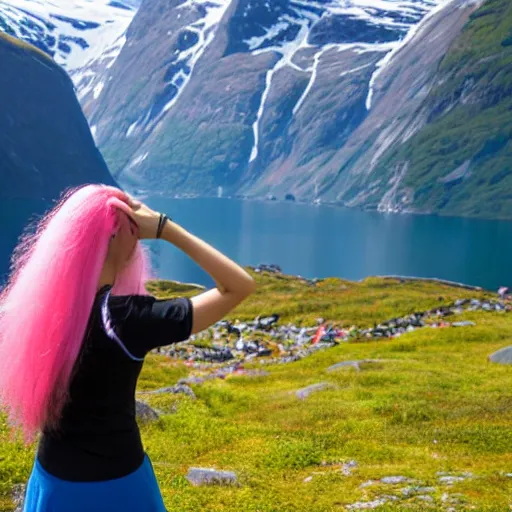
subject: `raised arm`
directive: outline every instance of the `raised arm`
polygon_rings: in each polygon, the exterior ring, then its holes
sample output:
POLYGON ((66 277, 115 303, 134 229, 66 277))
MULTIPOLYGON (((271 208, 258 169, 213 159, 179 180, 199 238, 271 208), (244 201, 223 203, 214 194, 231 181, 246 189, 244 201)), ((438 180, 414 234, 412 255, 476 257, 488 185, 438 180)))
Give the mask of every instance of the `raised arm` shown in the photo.
MULTIPOLYGON (((183 251, 210 275, 216 284, 217 288, 200 294, 191 299, 193 307, 193 318, 192 333, 198 333, 221 319, 255 290, 255 283, 252 277, 242 268, 224 255, 202 240, 188 232, 174 222, 167 219, 160 236, 183 251)), ((154 239, 156 235, 160 217, 160 213, 156 212, 143 203, 127 195, 127 204, 120 202, 119 207, 123 210, 137 223, 139 239, 154 239)))
POLYGON ((246 298, 255 291, 255 283, 253 279, 244 269, 214 248, 172 221, 167 221, 162 233, 162 238, 173 244, 184 252, 212 277, 218 287, 202 293, 192 298, 193 310, 193 320, 192 333, 198 333, 220 320, 246 298))

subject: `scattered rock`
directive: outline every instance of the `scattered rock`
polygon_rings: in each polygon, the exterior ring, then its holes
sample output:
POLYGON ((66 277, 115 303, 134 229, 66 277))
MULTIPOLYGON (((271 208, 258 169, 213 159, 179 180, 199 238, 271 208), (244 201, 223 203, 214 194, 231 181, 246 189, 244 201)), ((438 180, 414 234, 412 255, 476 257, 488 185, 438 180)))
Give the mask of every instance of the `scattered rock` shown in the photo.
POLYGON ((304 388, 300 389, 296 391, 296 396, 300 399, 304 399, 314 392, 316 392, 328 388, 332 387, 332 384, 328 382, 320 382, 322 383, 313 384, 304 388))
POLYGON ((428 495, 418 495, 414 497, 419 500, 429 502, 433 502, 434 500, 434 498, 432 496, 428 495))
POLYGON ((416 490, 417 492, 422 493, 431 493, 436 491, 436 488, 432 487, 417 487, 416 490))
POLYGON ((333 365, 327 368, 327 371, 331 371, 344 367, 353 367, 357 370, 359 371, 360 369, 359 365, 359 361, 345 361, 333 365))
POLYGON ((346 361, 335 364, 327 368, 327 371, 331 371, 344 367, 352 367, 356 369, 358 371, 360 371, 360 365, 366 363, 376 363, 380 361, 378 360, 373 360, 367 359, 369 360, 350 361, 346 361))
MULTIPOLYGON (((184 360, 186 365, 198 370, 198 374, 194 373, 178 381, 178 385, 197 385, 211 379, 219 378, 223 379, 230 375, 264 376, 269 374, 255 370, 247 370, 242 367, 243 362, 257 358, 259 364, 285 364, 298 361, 320 350, 337 346, 341 342, 364 338, 376 339, 395 338, 420 328, 429 327, 436 328, 472 325, 472 322, 458 322, 451 324, 443 320, 445 317, 475 310, 508 312, 512 310, 511 302, 490 300, 485 302, 476 299, 472 300, 465 299, 457 301, 452 306, 441 306, 425 312, 417 312, 401 318, 394 318, 368 329, 360 329, 355 327, 343 328, 325 324, 325 319, 318 317, 316 326, 307 327, 290 324, 278 325, 279 315, 275 314, 264 317, 258 316, 253 322, 246 322, 222 320, 206 331, 190 337, 190 341, 196 342, 205 338, 209 340, 206 347, 186 342, 175 344, 160 351, 170 357, 184 360)), ((358 372, 362 363, 376 363, 380 360, 361 360, 359 361, 344 361, 327 368, 329 372, 342 367, 352 367, 358 372)), ((489 357, 497 362, 512 362, 512 346, 489 357)), ((305 392, 304 398, 311 393, 306 389, 297 391, 299 397, 305 392)), ((160 392, 177 392, 170 388, 163 388, 160 392)), ((182 391, 192 397, 191 391, 182 391)), ((277 267, 272 271, 279 272, 277 267)))
POLYGON ((202 375, 191 375, 178 381, 178 385, 197 384, 201 384, 208 380, 219 378, 224 379, 229 376, 238 376, 261 377, 270 375, 270 373, 264 370, 254 369, 245 369, 241 363, 237 362, 228 366, 213 368, 211 366, 205 365, 200 366, 200 369, 209 370, 209 373, 202 375))
POLYGON ((194 485, 214 484, 229 485, 238 484, 236 473, 229 471, 221 471, 209 468, 189 468, 186 478, 194 485))
POLYGON ((196 400, 196 396, 192 389, 186 384, 178 383, 177 385, 161 388, 157 390, 149 392, 153 394, 168 393, 173 393, 175 394, 182 393, 187 395, 196 400))
POLYGON ((265 271, 271 273, 281 274, 283 272, 282 271, 281 267, 275 264, 259 264, 258 266, 254 267, 249 266, 252 270, 258 273, 265 271))
POLYGON ((455 475, 447 473, 442 472, 438 472, 437 474, 439 482, 448 485, 452 485, 458 482, 461 482, 473 477, 473 474, 469 472, 463 473, 459 475, 455 475))
POLYGON ((26 488, 25 484, 15 484, 12 489, 12 497, 13 503, 16 508, 15 508, 14 512, 23 512, 23 508, 26 488))
POLYGON ((388 477, 384 477, 380 479, 380 482, 386 484, 391 484, 393 485, 406 482, 412 481, 408 478, 403 476, 390 476, 388 477))
POLYGON ((451 495, 447 493, 443 493, 441 497, 441 502, 444 504, 453 504, 451 505, 463 503, 462 502, 464 498, 464 495, 459 493, 453 494, 451 495))
POLYGON ((384 496, 376 498, 375 500, 365 502, 357 502, 353 504, 347 506, 347 510, 363 510, 374 509, 383 505, 390 501, 396 501, 398 498, 394 496, 384 496))
POLYGON ((431 487, 426 487, 410 486, 402 489, 401 490, 402 495, 406 497, 422 493, 423 494, 434 492, 435 492, 435 488, 431 487))
POLYGON ((401 492, 403 496, 408 497, 414 494, 415 494, 415 492, 414 488, 411 487, 401 488, 401 492))
MULTIPOLYGON (((485 301, 464 299, 447 306, 440 306, 427 311, 419 312, 386 321, 369 328, 359 328, 355 326, 348 328, 341 328, 326 322, 324 318, 318 318, 316 325, 302 326, 289 323, 285 325, 279 324, 279 315, 275 313, 265 316, 258 316, 252 321, 245 322, 222 320, 210 328, 196 335, 192 335, 188 341, 171 345, 158 351, 172 358, 186 361, 187 365, 197 368, 206 362, 212 366, 229 364, 231 366, 260 357, 260 364, 277 364, 294 362, 308 356, 321 349, 333 347, 353 339, 387 339, 396 338, 421 328, 441 328, 454 326, 459 327, 475 325, 468 321, 449 323, 444 318, 465 312, 478 310, 507 312, 512 311, 512 304, 508 301, 489 300, 485 301), (201 344, 201 339, 207 342, 201 344)), ((359 370, 361 363, 370 361, 347 361, 342 364, 329 368, 329 372, 343 366, 349 366, 359 370)), ((278 267, 260 265, 257 270, 262 271, 281 272, 278 267)), ((189 383, 203 383, 203 381, 189 383)), ((222 373, 218 377, 223 378, 222 373)))
POLYGON ((157 420, 159 419, 159 414, 152 408, 144 402, 136 400, 136 417, 143 422, 147 422, 157 420))
POLYGON ((512 346, 510 346, 497 351, 489 356, 489 361, 494 363, 505 364, 512 364, 512 346))
POLYGON ((378 499, 372 501, 366 502, 357 502, 351 505, 348 505, 347 508, 349 510, 357 510, 370 509, 374 509, 385 504, 387 500, 383 498, 376 498, 378 499))
POLYGON ((270 374, 268 371, 255 369, 248 369, 250 370, 237 371, 233 372, 234 377, 235 376, 239 376, 258 377, 269 376, 270 374))
POLYGON ((439 478, 439 482, 448 485, 452 485, 455 483, 460 482, 465 480, 465 478, 464 477, 456 476, 444 476, 439 478))
POLYGON ((352 472, 357 466, 358 465, 356 461, 355 460, 351 460, 351 461, 344 463, 343 464, 340 470, 343 475, 346 476, 351 476, 352 472))
POLYGON ((451 324, 454 327, 464 327, 473 326, 477 325, 473 322, 471 321, 462 321, 460 322, 455 322, 451 324))
POLYGON ((375 484, 379 482, 372 480, 368 480, 360 485, 359 488, 363 489, 375 484))
POLYGON ((304 479, 305 484, 306 483, 307 483, 311 481, 313 477, 311 476, 307 477, 304 479))

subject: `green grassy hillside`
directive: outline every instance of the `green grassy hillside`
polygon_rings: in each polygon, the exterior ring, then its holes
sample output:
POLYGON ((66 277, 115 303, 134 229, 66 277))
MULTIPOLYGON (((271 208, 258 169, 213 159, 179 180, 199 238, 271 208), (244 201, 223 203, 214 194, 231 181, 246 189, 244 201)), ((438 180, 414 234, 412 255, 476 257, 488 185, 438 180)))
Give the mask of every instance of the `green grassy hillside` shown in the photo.
MULTIPOLYGON (((472 312, 459 317, 475 321, 475 327, 436 329, 424 328, 396 339, 376 341, 355 341, 318 352, 298 362, 264 366, 270 375, 257 377, 231 376, 192 386, 197 400, 181 395, 139 395, 164 414, 158 422, 141 427, 144 445, 151 457, 169 512, 205 511, 316 512, 350 510, 349 505, 396 495, 377 510, 467 510, 506 511, 512 502, 512 454, 512 367, 490 364, 486 357, 497 349, 512 344, 512 318, 509 313, 472 312), (190 467, 211 467, 237 472, 239 487, 194 487, 184 478, 190 467), (333 386, 301 400, 296 397, 295 390, 325 380, 333 386), (379 359, 378 363, 326 372, 327 367, 344 360, 379 359), (380 482, 362 484, 388 476, 408 477, 412 482, 393 485, 380 482), (455 476, 471 473, 451 486, 441 481, 440 471, 455 476), (358 465, 350 471, 342 466, 352 460, 358 465)), ((360 283, 329 279, 313 286, 290 276, 257 275, 259 290, 230 317, 245 320, 260 314, 281 313, 283 323, 291 321, 311 325, 319 316, 342 325, 370 326, 375 322, 453 302, 457 298, 480 297, 485 294, 424 282, 370 279, 360 283)), ((0 425, 0 490, 4 495, 3 510, 11 510, 8 497, 13 484, 24 482, 29 474, 35 450, 9 440, 4 421, 0 425)), ((171 385, 190 373, 190 367, 162 356, 150 355, 139 381, 140 392, 171 385)), ((150 285, 161 297, 198 293, 166 281, 150 285)), ((261 367, 257 361, 245 367, 261 367)))
POLYGON ((380 168, 385 175, 401 162, 409 162, 409 169, 402 185, 414 191, 413 207, 417 210, 439 212, 450 215, 478 216, 493 218, 512 218, 512 212, 512 72, 512 4, 507 0, 488 0, 481 8, 474 12, 464 29, 440 64, 435 85, 426 101, 425 109, 428 113, 428 124, 407 142, 389 154, 380 168))

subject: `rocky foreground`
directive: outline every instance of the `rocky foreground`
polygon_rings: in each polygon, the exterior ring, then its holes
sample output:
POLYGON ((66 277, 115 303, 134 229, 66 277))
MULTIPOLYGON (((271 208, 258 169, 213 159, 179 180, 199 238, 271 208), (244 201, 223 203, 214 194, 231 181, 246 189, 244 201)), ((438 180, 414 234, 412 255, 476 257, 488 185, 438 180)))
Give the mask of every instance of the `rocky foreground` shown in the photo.
MULTIPOLYGON (((244 369, 244 362, 257 361, 261 364, 279 364, 297 361, 314 353, 319 350, 334 347, 342 343, 370 340, 386 340, 395 339, 420 329, 468 328, 477 325, 473 321, 461 320, 461 316, 469 312, 481 312, 509 314, 512 310, 512 301, 507 297, 495 298, 490 296, 483 298, 460 298, 447 305, 440 305, 424 311, 418 311, 377 323, 371 327, 341 326, 339 321, 317 318, 314 325, 304 325, 291 322, 283 323, 278 312, 267 316, 259 316, 248 322, 224 320, 184 342, 155 350, 154 353, 165 355, 173 359, 182 360, 197 371, 182 379, 179 384, 200 383, 213 378, 224 378, 230 374, 242 375, 247 374, 254 375, 255 369, 244 369)), ((307 280, 296 278, 300 282, 304 282, 313 287, 319 284, 322 280, 307 280)), ((283 275, 278 267, 269 267, 267 271, 276 276, 283 275)), ((512 357, 501 357, 499 362, 512 364, 512 357)), ((351 361, 340 364, 351 364, 358 370, 359 361, 351 361)), ((260 273, 262 269, 256 268, 256 273, 260 273)))
MULTIPOLYGON (((400 511, 504 511, 512 502, 512 451, 511 366, 491 363, 488 356, 512 345, 510 303, 484 291, 467 290, 429 282, 373 279, 357 283, 335 279, 312 282, 277 273, 257 273, 258 291, 229 318, 197 338, 148 356, 139 380, 137 411, 144 445, 152 459, 168 512, 256 510, 294 512, 315 512, 367 510, 400 511), (211 356, 229 351, 233 357, 222 361, 211 356)), ((13 442, 0 421, 0 510, 12 511, 11 499, 13 488, 20 499, 31 467, 34 450, 13 442)), ((149 284, 159 297, 198 293, 198 289, 161 281, 149 284)))

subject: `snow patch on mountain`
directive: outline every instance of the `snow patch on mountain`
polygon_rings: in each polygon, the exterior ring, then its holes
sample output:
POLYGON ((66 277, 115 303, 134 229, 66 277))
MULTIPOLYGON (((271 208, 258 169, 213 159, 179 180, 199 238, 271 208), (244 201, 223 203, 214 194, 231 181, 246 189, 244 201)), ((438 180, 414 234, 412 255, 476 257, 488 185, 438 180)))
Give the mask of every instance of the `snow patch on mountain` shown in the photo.
POLYGON ((35 45, 53 57, 55 61, 71 72, 102 56, 107 49, 119 48, 119 40, 125 33, 135 14, 141 0, 0 0, 0 30, 35 45))
MULTIPOLYGON (((232 31, 229 52, 245 51, 256 55, 266 52, 272 52, 281 56, 273 68, 267 71, 265 83, 256 117, 253 124, 254 142, 249 159, 250 164, 258 157, 259 126, 272 85, 273 77, 278 70, 286 66, 311 74, 309 83, 293 109, 293 115, 297 114, 315 83, 321 58, 329 50, 353 50, 358 53, 371 52, 382 52, 386 55, 378 64, 368 86, 367 110, 370 109, 377 77, 403 45, 414 35, 416 27, 429 11, 438 9, 449 0, 392 1, 388 0, 333 0, 325 2, 298 0, 271 3, 267 0, 240 0, 239 13, 232 18, 232 31), (311 66, 305 69, 294 64, 294 57, 305 48, 316 49, 311 66)), ((360 67, 346 73, 359 71, 360 67)))
MULTIPOLYGON (((196 64, 214 39, 219 24, 230 5, 231 0, 214 1, 210 0, 187 0, 176 8, 178 17, 182 16, 181 11, 185 9, 192 9, 198 17, 194 22, 181 28, 177 47, 170 62, 170 66, 166 74, 165 88, 160 100, 154 102, 150 110, 127 129, 126 137, 137 135, 140 130, 148 132, 155 128, 167 112, 171 110, 178 100, 192 77, 196 64)), ((141 162, 137 161, 134 165, 141 162)))

